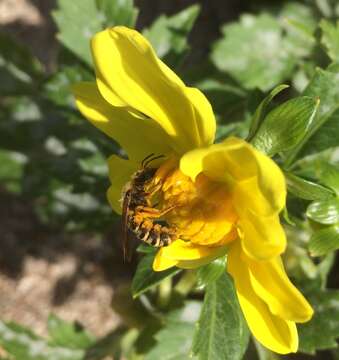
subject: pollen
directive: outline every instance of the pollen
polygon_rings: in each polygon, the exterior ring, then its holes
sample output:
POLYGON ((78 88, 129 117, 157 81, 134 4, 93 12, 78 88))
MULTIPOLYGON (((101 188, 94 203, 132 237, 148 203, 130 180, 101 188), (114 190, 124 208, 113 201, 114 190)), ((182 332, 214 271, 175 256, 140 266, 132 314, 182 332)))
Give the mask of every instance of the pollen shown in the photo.
POLYGON ((158 184, 158 197, 162 209, 173 209, 165 214, 164 218, 170 227, 175 227, 179 238, 199 245, 214 246, 224 245, 236 239, 238 235, 237 228, 237 215, 233 207, 231 194, 228 190, 224 183, 220 183, 210 180, 205 174, 200 174, 194 182, 180 171, 177 164, 172 160, 167 160, 157 171, 154 178, 154 182, 158 184))

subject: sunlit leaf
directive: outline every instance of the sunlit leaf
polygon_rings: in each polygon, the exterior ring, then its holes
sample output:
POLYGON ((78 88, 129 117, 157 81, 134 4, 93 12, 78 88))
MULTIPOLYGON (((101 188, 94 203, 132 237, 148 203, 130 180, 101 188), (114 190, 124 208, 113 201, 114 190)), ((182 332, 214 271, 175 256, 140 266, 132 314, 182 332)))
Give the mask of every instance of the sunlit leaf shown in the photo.
POLYGON ((304 324, 300 324, 298 327, 299 337, 299 351, 311 354, 314 354, 316 350, 321 350, 335 348, 338 346, 336 339, 339 339, 339 291, 335 290, 326 290, 322 291, 317 289, 306 295, 312 306, 315 311, 313 318, 308 322, 304 324))
POLYGON ((226 266, 226 256, 217 259, 208 264, 198 268, 197 273, 197 277, 198 287, 204 287, 215 281, 225 272, 226 266))
POLYGON ((238 302, 233 282, 230 276, 225 273, 215 281, 210 283, 207 287, 203 306, 200 318, 198 322, 193 342, 192 352, 196 355, 198 359, 205 360, 211 359, 216 360, 241 360, 246 350, 249 338, 249 332, 238 302))
POLYGON ((309 97, 299 97, 287 101, 274 109, 266 116, 256 134, 252 140, 252 144, 259 149, 267 154, 272 155, 276 153, 288 150, 295 146, 303 139, 311 124, 316 113, 319 103, 316 99, 309 97))
POLYGON ((325 46, 327 50, 327 52, 330 58, 334 61, 338 61, 339 57, 339 22, 338 20, 336 24, 334 24, 324 19, 320 22, 320 27, 322 30, 322 36, 321 40, 322 42, 325 46))
POLYGON ((214 63, 219 69, 228 73, 247 89, 251 89, 258 88, 264 91, 268 90, 282 82, 290 75, 294 67, 297 58, 290 53, 289 45, 283 35, 283 30, 276 18, 264 13, 257 16, 247 14, 241 16, 239 22, 228 24, 222 28, 223 38, 216 43, 211 56, 214 63))
POLYGON ((72 349, 64 347, 49 345, 48 341, 35 335, 29 330, 17 324, 0 322, 0 345, 16 360, 52 360, 50 359, 59 360, 82 360, 84 355, 84 351, 80 349, 72 349))
POLYGON ((187 38, 199 13, 200 9, 200 5, 193 5, 172 16, 160 15, 151 26, 143 31, 144 36, 149 39, 155 49, 158 56, 162 58, 166 57, 166 64, 176 65, 178 59, 188 47, 187 38))
POLYGON ((191 355, 190 351, 192 344, 192 340, 195 328, 195 324, 199 317, 201 307, 201 303, 196 301, 190 301, 185 303, 184 307, 180 308, 169 313, 166 317, 164 322, 164 326, 155 336, 156 344, 149 353, 145 356, 145 360, 157 360, 161 359, 172 360, 186 360, 190 359, 194 360, 198 358, 191 355))
POLYGON ((339 249, 339 226, 331 226, 319 230, 314 233, 311 238, 309 245, 309 249, 312 256, 321 256, 326 254, 332 251, 339 249))
POLYGON ((267 113, 267 109, 273 98, 283 90, 289 87, 288 86, 283 84, 276 87, 271 91, 259 105, 256 110, 251 120, 251 124, 248 136, 248 140, 251 140, 254 135, 260 126, 260 125, 264 118, 267 113))
POLYGON ((63 346, 68 348, 77 349, 85 349, 94 343, 94 337, 88 333, 78 324, 74 323, 72 324, 64 321, 56 316, 51 314, 48 319, 48 330, 50 338, 50 344, 57 346, 63 346))
POLYGON ((58 32, 57 36, 60 42, 83 61, 89 65, 92 65, 92 62, 90 48, 90 39, 94 34, 102 29, 102 19, 99 15, 96 4, 96 0, 75 0, 71 1, 67 0, 58 0, 58 9, 53 11, 53 17, 58 27, 58 32))
POLYGON ((285 172, 287 182, 288 190, 293 195, 306 200, 322 200, 330 198, 334 196, 334 192, 332 190, 313 182, 304 179, 291 173, 285 172))
POLYGON ((332 164, 323 161, 320 167, 320 172, 319 176, 322 181, 322 182, 335 191, 338 196, 339 194, 339 165, 336 166, 332 164))
POLYGON ((315 40, 314 33, 317 27, 317 18, 313 8, 298 2, 287 1, 283 6, 279 14, 281 26, 286 30, 286 42, 294 53, 296 57, 300 57, 309 56, 316 41, 315 40))
POLYGON ((309 218, 313 220, 322 224, 334 224, 339 222, 339 198, 336 198, 320 201, 313 202, 308 208, 306 213, 309 218))
POLYGON ((100 15, 102 15, 106 18, 104 22, 106 27, 112 26, 123 25, 133 28, 135 24, 138 13, 138 9, 134 7, 134 0, 97 0, 97 4, 100 11, 101 11, 100 15))
POLYGON ((333 71, 327 71, 317 68, 313 77, 304 92, 304 95, 318 98, 320 101, 319 108, 315 117, 305 138, 299 143, 297 147, 290 152, 285 162, 285 165, 291 165, 296 158, 300 158, 304 156, 325 150, 331 147, 339 146, 339 136, 335 136, 339 131, 339 96, 338 79, 339 71, 333 68, 333 71))

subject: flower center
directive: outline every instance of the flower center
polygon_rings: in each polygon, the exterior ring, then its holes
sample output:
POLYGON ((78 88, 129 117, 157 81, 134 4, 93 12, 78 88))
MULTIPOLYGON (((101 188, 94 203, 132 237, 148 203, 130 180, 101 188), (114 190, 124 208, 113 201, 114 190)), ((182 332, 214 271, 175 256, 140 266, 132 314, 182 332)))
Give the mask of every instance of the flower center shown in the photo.
POLYGON ((237 231, 236 224, 238 219, 232 203, 232 198, 226 184, 213 181, 203 174, 199 174, 195 182, 181 172, 178 167, 178 163, 172 159, 167 161, 158 168, 150 185, 151 187, 156 186, 158 190, 152 195, 155 199, 156 207, 162 210, 172 209, 164 214, 163 219, 168 223, 170 227, 174 226, 177 230, 178 237, 199 245, 216 246, 224 245, 237 238, 237 231))

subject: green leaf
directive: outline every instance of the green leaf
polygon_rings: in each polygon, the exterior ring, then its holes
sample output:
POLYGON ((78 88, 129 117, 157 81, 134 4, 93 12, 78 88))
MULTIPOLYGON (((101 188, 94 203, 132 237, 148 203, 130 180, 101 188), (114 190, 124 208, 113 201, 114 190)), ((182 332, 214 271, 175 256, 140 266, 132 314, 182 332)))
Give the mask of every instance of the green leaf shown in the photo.
POLYGON ((32 55, 28 48, 11 38, 8 33, 0 33, 0 65, 3 65, 3 61, 8 65, 11 63, 15 65, 18 69, 33 77, 38 77, 42 75, 42 67, 38 60, 32 55))
POLYGON ((102 16, 99 16, 95 0, 75 0, 71 1, 67 0, 58 0, 58 9, 52 12, 53 17, 58 27, 58 32, 57 37, 62 44, 86 63, 91 66, 92 65, 92 61, 90 49, 90 39, 94 34, 103 29, 102 16))
POLYGON ((339 226, 331 226, 319 230, 314 233, 311 238, 309 245, 309 250, 312 256, 321 256, 333 251, 339 249, 339 226))
POLYGON ((339 20, 335 25, 328 21, 324 19, 322 19, 320 23, 320 27, 322 31, 322 36, 321 41, 327 50, 327 53, 330 58, 334 61, 338 61, 339 57, 339 20))
POLYGON ((274 88, 264 99, 259 105, 256 110, 251 121, 251 124, 247 140, 250 141, 253 137, 260 126, 267 112, 267 109, 269 105, 275 96, 283 90, 289 87, 289 85, 282 84, 274 88))
POLYGON ((241 360, 246 350, 249 339, 249 332, 238 302, 233 282, 231 277, 225 273, 214 282, 210 283, 207 287, 203 306, 201 314, 194 337, 192 351, 199 359, 204 360, 210 359, 217 360, 241 360))
POLYGON ((166 56, 170 56, 170 59, 166 59, 166 63, 174 64, 178 56, 182 55, 184 51, 188 49, 187 38, 200 11, 200 5, 193 5, 170 17, 163 15, 159 16, 151 26, 143 31, 143 35, 150 41, 155 49, 158 56, 162 58, 166 56))
POLYGON ((304 57, 310 55, 312 49, 315 43, 314 33, 317 27, 317 20, 312 7, 296 2, 286 2, 279 14, 280 23, 286 32, 286 42, 294 53, 296 57, 304 57))
POLYGON ((208 264, 198 268, 197 273, 197 279, 198 287, 201 288, 207 286, 211 283, 215 281, 225 272, 226 266, 226 256, 216 259, 208 264))
POLYGON ((316 97, 320 99, 320 103, 319 108, 307 134, 297 147, 289 154, 285 162, 286 166, 290 165, 297 157, 301 158, 307 155, 322 151, 332 147, 339 146, 339 136, 333 135, 339 133, 339 94, 338 81, 339 71, 333 68, 333 71, 326 71, 318 68, 306 89, 305 88, 304 95, 307 96, 316 97))
POLYGON ((139 244, 136 250, 137 252, 147 254, 155 254, 156 250, 154 247, 146 243, 142 243, 140 244, 139 244))
POLYGON ((17 324, 0 322, 0 345, 16 360, 52 360, 50 359, 59 360, 79 360, 83 359, 84 351, 80 349, 71 349, 63 347, 50 346, 46 340, 37 336, 27 329, 17 324))
POLYGON ((97 4, 99 9, 105 17, 105 27, 115 26, 122 25, 133 28, 135 25, 138 13, 138 9, 134 7, 134 0, 97 0, 97 4))
POLYGON ((331 1, 329 0, 316 0, 315 3, 316 6, 320 12, 322 16, 326 17, 331 17, 335 12, 333 8, 332 10, 332 6, 336 3, 330 4, 331 1))
POLYGON ((82 81, 88 81, 93 80, 93 76, 81 66, 69 66, 61 69, 49 79, 44 85, 44 90, 42 95, 46 97, 53 102, 58 105, 63 106, 67 106, 72 107, 74 103, 74 97, 71 90, 71 86, 75 83, 82 81))
POLYGON ((152 268, 154 258, 155 254, 151 253, 145 255, 138 264, 138 266, 132 282, 132 287, 131 287, 133 298, 137 297, 146 291, 153 286, 161 282, 165 277, 172 276, 178 273, 181 270, 175 267, 174 267, 164 271, 158 272, 154 272, 152 268))
POLYGON ((17 42, 8 35, 0 33, 0 76, 1 80, 0 85, 0 92, 2 96, 25 94, 32 94, 37 89, 42 78, 42 69, 40 63, 35 59, 27 48, 17 42))
POLYGON ((6 189, 15 192, 19 192, 21 188, 20 183, 21 178, 23 174, 23 167, 27 160, 27 158, 22 154, 4 150, 0 150, 0 163, 2 164, 0 168, 0 180, 3 185, 5 185, 6 189))
POLYGON ((288 150, 296 146, 303 138, 313 120, 317 110, 319 102, 313 98, 309 97, 299 97, 285 102, 271 111, 264 119, 261 126, 252 140, 253 145, 263 152, 269 155, 288 150))
POLYGON ((326 200, 313 202, 308 208, 306 213, 309 218, 313 220, 322 224, 327 224, 325 225, 334 224, 339 222, 339 198, 335 198, 326 200))
POLYGON ((154 336, 157 342, 150 352, 145 356, 145 360, 157 360, 161 359, 172 360, 183 360, 196 359, 196 357, 192 357, 189 353, 192 345, 192 339, 194 334, 195 324, 199 317, 201 306, 201 302, 190 301, 185 303, 184 307, 169 313, 165 320, 164 327, 154 336))
POLYGON ((323 186, 313 182, 304 179, 289 172, 285 172, 285 176, 287 181, 288 191, 295 196, 307 200, 323 200, 331 198, 335 195, 333 191, 323 186))
POLYGON ((282 82, 290 75, 296 62, 296 56, 291 53, 289 45, 284 39, 282 29, 278 21, 270 15, 264 13, 257 16, 248 14, 242 15, 239 22, 228 24, 222 28, 223 38, 215 44, 211 57, 213 62, 219 69, 228 73, 236 80, 248 89, 260 88, 263 92, 268 90, 282 82))
POLYGON ((312 294, 306 295, 312 306, 315 311, 313 318, 308 322, 304 324, 300 324, 298 327, 299 337, 299 351, 311 354, 314 354, 316 350, 321 350, 335 348, 338 346, 336 341, 339 337, 339 291, 335 290, 327 290, 323 291, 316 289, 312 294))
POLYGON ((334 190, 337 195, 339 195, 339 163, 338 165, 334 165, 326 162, 323 162, 320 167, 320 174, 319 176, 322 182, 326 185, 334 190))
POLYGON ((94 337, 89 334, 80 326, 76 324, 71 324, 64 321, 52 314, 48 317, 48 330, 50 338, 50 344, 57 346, 61 346, 74 349, 86 349, 94 343, 94 337))

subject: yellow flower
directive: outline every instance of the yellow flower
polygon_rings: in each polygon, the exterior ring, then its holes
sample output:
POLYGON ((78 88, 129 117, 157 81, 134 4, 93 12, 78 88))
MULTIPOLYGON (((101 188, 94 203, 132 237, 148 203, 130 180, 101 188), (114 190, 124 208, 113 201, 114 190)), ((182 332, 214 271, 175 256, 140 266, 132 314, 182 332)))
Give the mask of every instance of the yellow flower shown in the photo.
POLYGON ((174 266, 185 268, 195 268, 227 253, 228 257, 227 270, 233 277, 242 311, 253 334, 265 347, 282 354, 298 351, 298 336, 295 323, 308 321, 314 312, 308 303, 287 277, 280 256, 286 245, 285 234, 279 220, 279 213, 285 205, 286 189, 284 177, 278 166, 269 158, 241 139, 232 137, 219 144, 213 145, 216 125, 212 109, 207 99, 198 89, 187 87, 178 76, 158 58, 148 41, 139 32, 123 27, 114 27, 96 34, 91 42, 97 82, 80 83, 73 86, 78 108, 90 122, 120 144, 127 154, 128 161, 113 154, 108 160, 111 185, 108 191, 109 202, 116 212, 121 213, 120 197, 123 186, 129 181, 131 176, 140 166, 140 161, 152 153, 165 155, 167 160, 160 164, 153 181, 161 184, 158 196, 163 208, 174 208, 165 215, 166 222, 177 229, 178 239, 158 251, 153 266, 156 272, 174 266))

